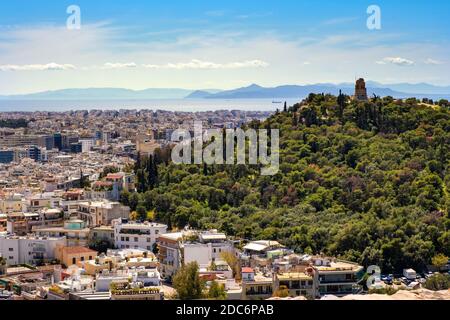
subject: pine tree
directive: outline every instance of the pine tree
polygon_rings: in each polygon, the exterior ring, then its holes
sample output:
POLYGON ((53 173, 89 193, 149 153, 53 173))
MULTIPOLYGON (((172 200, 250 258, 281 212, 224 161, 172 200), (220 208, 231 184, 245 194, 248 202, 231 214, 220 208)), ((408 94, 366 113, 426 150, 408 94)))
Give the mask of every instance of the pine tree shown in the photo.
POLYGON ((141 169, 141 156, 140 152, 138 152, 137 157, 134 168, 134 172, 137 173, 137 170, 141 169))
POLYGON ((84 176, 82 169, 80 169, 80 186, 81 188, 85 188, 85 187, 87 183, 87 182, 84 176))
POLYGON ((298 125, 298 118, 296 113, 294 112, 293 114, 292 123, 294 127, 297 127, 298 125))

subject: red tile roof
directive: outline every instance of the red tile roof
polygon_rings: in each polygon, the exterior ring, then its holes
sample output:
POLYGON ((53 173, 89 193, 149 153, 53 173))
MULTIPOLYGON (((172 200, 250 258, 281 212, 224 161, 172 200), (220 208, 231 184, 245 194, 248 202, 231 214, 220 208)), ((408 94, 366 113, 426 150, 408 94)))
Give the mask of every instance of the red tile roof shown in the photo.
POLYGON ((107 179, 112 179, 116 180, 121 179, 125 176, 122 174, 108 174, 106 178, 107 179))
POLYGON ((253 269, 248 267, 244 267, 243 269, 242 267, 242 273, 254 273, 254 270, 253 269))

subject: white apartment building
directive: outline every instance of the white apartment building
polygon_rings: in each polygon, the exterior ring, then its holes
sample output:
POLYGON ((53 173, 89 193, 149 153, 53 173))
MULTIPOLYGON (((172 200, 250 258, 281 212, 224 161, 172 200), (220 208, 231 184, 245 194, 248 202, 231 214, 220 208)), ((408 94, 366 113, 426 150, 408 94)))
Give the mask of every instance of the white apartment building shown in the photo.
POLYGON ((8 236, 4 237, 0 237, 0 255, 4 257, 9 265, 28 264, 34 265, 39 262, 51 260, 55 259, 55 249, 57 245, 65 245, 66 241, 65 237, 39 237, 33 236, 27 237, 8 236))
POLYGON ((158 256, 160 264, 160 270, 163 277, 169 277, 173 276, 182 264, 187 264, 191 262, 196 262, 201 266, 208 266, 213 262, 217 262, 223 260, 222 253, 227 252, 235 253, 234 245, 232 241, 228 240, 225 234, 217 232, 217 230, 204 231, 202 232, 189 230, 181 232, 165 234, 158 239, 159 248, 159 252, 158 256))
POLYGON ((159 236, 167 232, 167 225, 157 223, 145 222, 144 223, 130 222, 122 219, 118 219, 113 221, 115 247, 121 249, 138 249, 138 248, 151 251, 159 236))
POLYGON ((145 287, 157 287, 161 286, 161 279, 160 274, 157 269, 149 269, 143 266, 141 267, 133 268, 125 270, 121 270, 113 271, 104 270, 100 273, 96 275, 96 292, 105 292, 109 291, 112 283, 128 282, 135 283, 141 283, 145 287))
POLYGON ((87 153, 90 152, 95 145, 95 143, 94 139, 80 139, 79 141, 82 145, 82 151, 83 153, 87 153))
POLYGON ((184 263, 187 264, 191 262, 196 262, 200 265, 207 265, 214 261, 222 260, 222 253, 227 252, 234 253, 234 246, 232 242, 228 240, 224 233, 218 233, 215 229, 210 231, 202 232, 198 234, 198 241, 194 242, 184 242, 184 263))

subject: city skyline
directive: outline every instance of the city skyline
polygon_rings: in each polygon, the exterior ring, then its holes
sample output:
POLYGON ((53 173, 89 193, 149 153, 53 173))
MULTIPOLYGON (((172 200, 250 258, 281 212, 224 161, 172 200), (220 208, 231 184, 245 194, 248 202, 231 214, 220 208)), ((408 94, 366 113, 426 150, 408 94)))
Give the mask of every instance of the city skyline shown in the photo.
POLYGON ((248 1, 243 4, 236 1, 192 1, 188 3, 177 1, 162 5, 155 2, 131 1, 99 2, 80 1, 62 1, 56 5, 51 1, 3 3, 0 12, 0 95, 28 93, 69 88, 104 87, 120 87, 137 90, 146 88, 229 89, 257 83, 263 86, 273 86, 287 84, 336 83, 352 81, 357 76, 385 83, 425 82, 437 85, 450 85, 449 72, 449 28, 444 19, 450 3, 439 3, 440 11, 423 1, 415 1, 410 6, 401 1, 353 1, 346 4, 329 2, 319 4, 312 1, 283 1, 283 7, 273 1, 262 2, 248 1), (81 29, 67 30, 66 21, 70 15, 66 11, 71 4, 81 8, 81 29), (381 10, 381 30, 367 29, 368 10, 369 5, 377 5, 381 10))

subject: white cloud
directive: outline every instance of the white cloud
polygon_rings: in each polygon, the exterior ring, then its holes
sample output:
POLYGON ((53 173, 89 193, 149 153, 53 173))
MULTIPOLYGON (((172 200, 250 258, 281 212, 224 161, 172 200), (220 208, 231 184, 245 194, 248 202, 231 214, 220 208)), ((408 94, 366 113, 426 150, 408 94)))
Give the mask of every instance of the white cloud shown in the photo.
POLYGON ((444 62, 440 61, 434 59, 428 58, 424 63, 428 65, 439 65, 444 64, 442 63, 444 62))
POLYGON ((375 63, 382 65, 388 64, 388 63, 400 66, 411 66, 415 64, 415 62, 411 60, 399 57, 387 57, 380 61, 378 61, 375 63))
POLYGON ((103 69, 121 69, 132 68, 136 68, 137 66, 137 64, 133 62, 128 62, 130 63, 106 63, 103 65, 103 69))
POLYGON ((230 69, 253 68, 268 67, 269 63, 259 60, 249 60, 241 62, 218 63, 203 61, 196 59, 194 59, 189 62, 185 63, 169 63, 161 65, 149 64, 142 65, 146 68, 153 69, 176 69, 180 70, 187 69, 230 69))
POLYGON ((450 65, 442 58, 450 55, 450 47, 435 44, 409 43, 398 41, 386 47, 384 40, 398 40, 395 34, 331 34, 327 37, 313 37, 308 33, 294 37, 286 37, 275 32, 258 32, 249 34, 242 30, 205 30, 201 31, 174 29, 161 31, 171 36, 159 33, 149 35, 145 41, 126 37, 131 31, 104 23, 84 26, 81 30, 69 31, 65 27, 45 26, 25 26, 3 31, 0 35, 0 65, 8 63, 21 66, 34 63, 49 62, 72 63, 80 72, 0 72, 0 94, 15 94, 80 87, 124 87, 132 89, 143 89, 151 87, 176 87, 192 89, 199 89, 207 87, 229 89, 255 82, 264 86, 273 86, 283 84, 292 84, 351 81, 356 74, 375 81, 406 82, 415 79, 426 82, 447 84, 450 65), (415 67, 383 68, 373 62, 391 56, 406 57, 415 62, 415 67), (117 67, 121 64, 136 63, 137 68, 106 69, 105 61, 117 67), (430 57, 445 62, 441 67, 435 68, 423 62, 430 57), (178 72, 176 78, 172 72, 186 68, 186 72, 178 72))
POLYGON ((77 68, 74 65, 70 64, 65 64, 50 63, 46 64, 38 64, 16 65, 0 65, 0 71, 54 71, 69 70, 73 70, 77 68))

